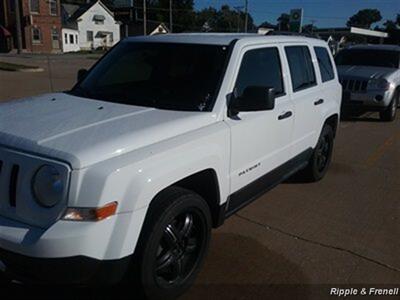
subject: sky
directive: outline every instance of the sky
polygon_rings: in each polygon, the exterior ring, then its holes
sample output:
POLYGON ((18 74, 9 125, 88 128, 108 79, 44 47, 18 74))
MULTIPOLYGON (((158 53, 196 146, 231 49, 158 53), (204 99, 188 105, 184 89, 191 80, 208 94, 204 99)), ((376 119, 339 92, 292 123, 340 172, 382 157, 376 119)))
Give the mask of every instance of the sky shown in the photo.
MULTIPOLYGON (((333 27, 344 27, 349 17, 353 15, 362 9, 369 8, 377 8, 381 13, 383 21, 372 25, 373 28, 376 25, 382 25, 387 19, 394 20, 398 12, 400 15, 400 0, 302 0, 248 0, 249 6, 249 11, 257 25, 265 21, 275 24, 277 19, 281 13, 285 12, 289 13, 291 9, 298 8, 303 8, 304 12, 304 19, 303 24, 310 24, 313 20, 318 28, 333 27)), ((211 6, 218 8, 227 3, 230 7, 237 7, 244 6, 245 0, 194 0, 196 9, 200 9, 211 6)))

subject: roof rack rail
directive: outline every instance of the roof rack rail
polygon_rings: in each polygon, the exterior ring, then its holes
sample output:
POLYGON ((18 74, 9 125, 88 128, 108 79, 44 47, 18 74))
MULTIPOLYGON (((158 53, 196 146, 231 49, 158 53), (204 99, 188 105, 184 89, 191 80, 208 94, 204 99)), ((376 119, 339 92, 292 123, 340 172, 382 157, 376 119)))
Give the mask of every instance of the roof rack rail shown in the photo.
POLYGON ((308 33, 302 33, 287 31, 277 31, 273 30, 268 32, 264 35, 279 35, 296 36, 301 36, 310 38, 321 39, 319 35, 318 34, 308 33))

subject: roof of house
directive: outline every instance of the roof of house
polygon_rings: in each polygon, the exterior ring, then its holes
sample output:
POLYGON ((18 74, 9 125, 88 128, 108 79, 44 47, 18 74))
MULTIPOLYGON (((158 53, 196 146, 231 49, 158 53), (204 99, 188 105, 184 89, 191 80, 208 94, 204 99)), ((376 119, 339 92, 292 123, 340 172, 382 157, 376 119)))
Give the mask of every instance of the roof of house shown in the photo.
POLYGON ((354 45, 349 47, 348 49, 368 49, 381 50, 396 51, 400 51, 400 46, 396 45, 391 45, 385 44, 387 45, 381 44, 362 44, 358 45, 354 45))
POLYGON ((287 42, 310 41, 314 42, 324 43, 324 41, 306 37, 300 36, 272 35, 248 34, 232 33, 181 33, 179 34, 168 34, 148 36, 143 36, 129 37, 126 39, 127 41, 150 42, 161 42, 180 43, 203 44, 225 45, 229 45, 232 41, 237 40, 245 40, 249 42, 258 42, 263 39, 267 41, 274 42, 287 42))
POLYGON ((108 8, 103 2, 99 0, 91 3, 90 3, 80 6, 79 7, 70 17, 71 20, 77 20, 93 6, 97 3, 98 3, 112 16, 114 16, 112 12, 108 8))

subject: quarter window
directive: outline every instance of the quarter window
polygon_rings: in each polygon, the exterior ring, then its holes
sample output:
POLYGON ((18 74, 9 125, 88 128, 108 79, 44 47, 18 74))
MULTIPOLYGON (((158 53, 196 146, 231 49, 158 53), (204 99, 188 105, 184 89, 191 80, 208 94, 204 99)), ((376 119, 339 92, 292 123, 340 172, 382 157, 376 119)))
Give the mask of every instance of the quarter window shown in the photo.
POLYGON ((334 79, 334 72, 331 60, 328 52, 326 48, 322 47, 314 47, 315 52, 318 62, 321 75, 322 82, 325 82, 334 79))
MULTIPOLYGON (((30 0, 29 4, 30 6, 30 12, 33 13, 39 13, 39 0, 30 0)), ((13 2, 15 1, 10 1, 13 2)))
POLYGON ((310 52, 307 46, 289 46, 284 48, 287 56, 290 71, 293 91, 301 90, 316 85, 315 73, 312 61, 310 52))
POLYGON ((246 52, 243 58, 236 83, 236 92, 238 96, 241 96, 247 87, 251 86, 274 87, 277 95, 283 94, 284 92, 281 65, 278 48, 264 48, 260 49, 250 50, 246 52))

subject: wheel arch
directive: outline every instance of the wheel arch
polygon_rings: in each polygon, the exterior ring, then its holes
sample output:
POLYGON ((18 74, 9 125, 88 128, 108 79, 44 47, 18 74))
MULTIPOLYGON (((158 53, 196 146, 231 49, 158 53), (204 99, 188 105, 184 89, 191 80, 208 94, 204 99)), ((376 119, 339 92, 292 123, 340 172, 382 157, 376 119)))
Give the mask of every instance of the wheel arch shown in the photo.
POLYGON ((327 118, 326 119, 323 126, 327 125, 331 126, 333 130, 334 136, 335 137, 337 132, 339 121, 339 114, 336 113, 336 114, 331 115, 327 118))
POLYGON ((223 217, 225 210, 225 206, 220 204, 221 203, 220 194, 220 187, 217 174, 215 170, 211 168, 207 168, 199 171, 186 177, 179 180, 169 185, 157 193, 150 202, 149 208, 157 204, 155 202, 159 195, 169 189, 173 187, 178 187, 186 189, 197 194, 203 198, 209 207, 212 220, 212 224, 214 228, 220 226, 223 221, 223 217))

